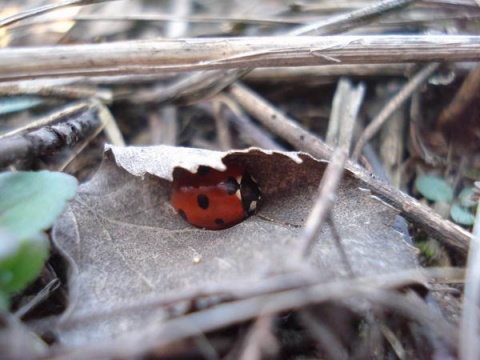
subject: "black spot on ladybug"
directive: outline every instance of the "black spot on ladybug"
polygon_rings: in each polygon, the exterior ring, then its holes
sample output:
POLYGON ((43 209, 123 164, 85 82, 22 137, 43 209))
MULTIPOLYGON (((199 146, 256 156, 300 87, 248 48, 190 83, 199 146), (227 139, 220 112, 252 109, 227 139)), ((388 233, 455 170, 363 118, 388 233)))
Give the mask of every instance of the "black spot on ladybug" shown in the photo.
POLYGON ((226 182, 225 185, 225 191, 226 191, 228 195, 234 195, 236 192, 240 187, 240 186, 237 181, 234 177, 230 176, 231 177, 228 177, 226 182))
POLYGON ((202 194, 200 194, 197 196, 197 200, 199 207, 205 210, 208 209, 209 205, 209 199, 206 195, 202 194))
POLYGON ((225 223, 223 219, 219 218, 217 218, 216 220, 215 218, 215 223, 218 225, 224 225, 225 223))
POLYGON ((210 168, 205 166, 199 166, 197 172, 200 175, 205 176, 209 174, 210 172, 210 168))
POLYGON ((186 213, 183 211, 185 210, 179 209, 178 212, 181 217, 186 221, 188 221, 186 213))

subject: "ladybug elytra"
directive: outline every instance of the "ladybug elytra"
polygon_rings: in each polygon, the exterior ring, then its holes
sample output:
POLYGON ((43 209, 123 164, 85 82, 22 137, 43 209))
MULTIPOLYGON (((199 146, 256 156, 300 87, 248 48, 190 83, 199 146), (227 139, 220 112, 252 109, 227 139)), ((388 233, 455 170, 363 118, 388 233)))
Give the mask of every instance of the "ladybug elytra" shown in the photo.
POLYGON ((261 197, 260 189, 255 181, 248 172, 238 165, 231 165, 224 171, 220 171, 204 166, 200 166, 195 174, 182 169, 174 178, 171 200, 173 207, 185 220, 196 227, 215 230, 228 228, 240 222, 255 211, 257 203, 261 197))

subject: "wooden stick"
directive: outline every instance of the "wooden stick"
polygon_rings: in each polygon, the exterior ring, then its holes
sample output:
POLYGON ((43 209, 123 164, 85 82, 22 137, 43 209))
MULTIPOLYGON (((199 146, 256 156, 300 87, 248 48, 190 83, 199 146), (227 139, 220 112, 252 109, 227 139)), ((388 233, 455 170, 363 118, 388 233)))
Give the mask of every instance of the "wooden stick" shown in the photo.
POLYGON ((98 115, 98 110, 93 107, 86 104, 85 108, 72 112, 66 121, 32 131, 23 135, 14 135, 0 139, 0 168, 6 167, 16 161, 47 154, 53 154, 65 148, 73 147, 80 141, 88 137, 104 125, 98 115))
POLYGON ((273 66, 293 66, 341 64, 398 63, 428 61, 470 61, 480 60, 480 36, 418 35, 386 35, 378 36, 267 37, 186 39, 120 42, 113 43, 0 49, 0 80, 45 77, 60 77, 82 75, 113 75, 155 72, 190 71, 216 69, 268 67, 273 66))

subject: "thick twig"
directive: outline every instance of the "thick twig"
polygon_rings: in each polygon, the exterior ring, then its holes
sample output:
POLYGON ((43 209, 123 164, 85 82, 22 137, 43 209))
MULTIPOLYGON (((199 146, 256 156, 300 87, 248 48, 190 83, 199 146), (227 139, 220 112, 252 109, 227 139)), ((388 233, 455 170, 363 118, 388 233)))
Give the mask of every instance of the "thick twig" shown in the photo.
POLYGON ((89 107, 78 112, 73 113, 69 115, 68 120, 54 125, 35 130, 24 135, 18 135, 2 138, 0 141, 0 167, 4 167, 19 160, 43 155, 52 154, 65 148, 72 147, 80 141, 86 138, 103 125, 98 115, 98 110, 93 107, 89 107))
POLYGON ((29 132, 40 129, 46 126, 50 126, 57 123, 70 116, 80 112, 84 111, 89 107, 88 103, 84 102, 78 102, 67 105, 60 110, 52 113, 37 120, 32 121, 24 126, 18 128, 1 135, 0 134, 0 139, 9 137, 23 133, 29 132))
MULTIPOLYGON (((361 181, 363 187, 367 188, 374 194, 395 208, 411 222, 424 229, 432 236, 448 245, 464 256, 467 252, 470 236, 468 232, 449 221, 442 218, 430 208, 421 204, 413 198, 384 181, 379 179, 349 160, 344 167, 361 181)), ((320 159, 331 159, 332 149, 320 139, 302 128, 295 122, 286 116, 272 105, 244 86, 235 83, 230 89, 230 93, 243 108, 263 124, 263 125, 301 151, 305 151, 320 159)))
POLYGON ((394 112, 421 86, 439 67, 439 63, 434 63, 427 66, 416 74, 398 93, 392 100, 388 102, 384 108, 380 112, 364 130, 357 143, 352 157, 355 162, 358 159, 365 144, 371 139, 390 116, 394 112))
POLYGON ((269 37, 192 39, 140 41, 48 47, 8 48, 0 49, 0 80, 56 76, 91 75, 106 75, 161 72, 263 67, 272 66, 289 66, 322 65, 335 63, 354 64, 379 63, 397 63, 427 61, 463 61, 480 59, 480 36, 410 35, 385 35, 383 36, 335 36, 313 37, 269 37))

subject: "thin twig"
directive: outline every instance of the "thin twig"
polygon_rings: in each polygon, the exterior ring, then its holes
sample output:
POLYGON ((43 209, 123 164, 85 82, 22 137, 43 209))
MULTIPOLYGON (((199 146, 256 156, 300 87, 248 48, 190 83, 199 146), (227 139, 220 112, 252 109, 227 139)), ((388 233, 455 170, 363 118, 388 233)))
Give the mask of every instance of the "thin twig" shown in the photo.
POLYGON ((332 147, 341 147, 346 154, 350 153, 352 137, 359 110, 362 103, 365 91, 365 85, 361 83, 354 87, 351 82, 344 78, 339 81, 334 97, 326 138, 326 143, 332 147))
MULTIPOLYGON (((371 174, 353 162, 347 161, 345 169, 352 173, 362 184, 361 186, 367 188, 375 195, 401 212, 408 220, 424 229, 431 235, 457 251, 462 255, 466 254, 471 234, 449 221, 444 219, 430 208, 421 204, 416 200, 403 192, 371 174)), ((320 139, 302 128, 298 124, 255 93, 244 86, 235 84, 230 87, 230 94, 244 109, 274 133, 281 137, 299 150, 307 152, 319 159, 330 159, 334 151, 320 139)))
POLYGON ((93 132, 87 137, 77 144, 77 145, 69 155, 65 161, 64 161, 58 166, 57 171, 59 171, 64 172, 65 170, 79 154, 83 151, 104 128, 103 126, 100 126, 93 132))
POLYGON ((135 103, 144 103, 153 102, 158 103, 176 101, 191 103, 196 102, 207 97, 218 93, 228 86, 236 81, 237 79, 250 71, 249 69, 235 69, 233 70, 221 70, 196 73, 182 78, 172 84, 164 86, 162 85, 156 87, 152 90, 147 90, 141 91, 129 97, 128 101, 135 103))
POLYGON ((325 21, 301 27, 291 32, 290 35, 307 35, 309 34, 324 35, 336 34, 344 32, 368 23, 394 10, 399 10, 417 1, 415 0, 385 0, 367 7, 345 14, 332 17, 325 21))
POLYGON ((255 321, 246 337, 246 341, 241 353, 238 358, 240 360, 252 360, 271 359, 278 358, 279 354, 279 348, 276 337, 272 329, 275 325, 275 317, 271 315, 261 316, 255 321))
POLYGON ((309 332, 310 334, 321 346, 320 350, 323 350, 328 355, 327 359, 340 360, 348 359, 348 352, 336 335, 328 326, 315 316, 315 312, 311 309, 307 308, 298 311, 299 319, 309 332))
POLYGON ((0 84, 0 96, 7 96, 30 95, 52 98, 77 99, 96 98, 108 103, 112 101, 113 97, 112 92, 106 89, 95 89, 77 86, 64 86, 34 83, 32 82, 15 82, 17 83, 0 84))
POLYGON ((399 360, 406 360, 404 346, 403 346, 401 341, 395 333, 395 332, 391 330, 389 326, 384 322, 379 323, 379 328, 381 332, 384 337, 388 342, 399 360))
POLYGON ((375 135, 380 128, 388 119, 417 89, 438 69, 439 65, 437 62, 426 66, 413 77, 398 93, 393 99, 389 101, 386 105, 365 129, 363 133, 360 137, 357 143, 352 157, 354 161, 357 161, 365 144, 375 135))
POLYGON ((114 1, 116 0, 72 0, 66 1, 56 4, 50 4, 33 8, 34 9, 27 10, 6 18, 0 20, 0 28, 4 27, 25 19, 43 14, 59 9, 66 7, 74 6, 87 5, 95 4, 105 2, 114 1))
MULTIPOLYGON (((312 67, 308 66, 302 67, 291 67, 259 68, 244 76, 246 81, 258 83, 275 81, 276 82, 317 82, 324 81, 337 82, 339 76, 354 77, 388 76, 403 77, 415 66, 412 62, 404 64, 369 64, 347 65, 348 64, 318 66, 312 67)), ((449 70, 461 75, 467 73, 473 69, 473 63, 453 63, 448 66, 449 70)), ((129 79, 124 80, 129 82, 129 79)), ((92 81, 94 83, 95 77, 92 81)))
POLYGON ((203 23, 240 24, 246 24, 267 26, 292 25, 302 25, 303 21, 284 17, 255 17, 251 16, 245 17, 220 16, 198 15, 189 15, 165 14, 158 13, 152 14, 139 13, 137 14, 124 14, 120 15, 114 14, 104 14, 100 15, 92 14, 81 14, 73 16, 62 16, 46 19, 37 20, 31 23, 18 25, 11 28, 16 29, 20 28, 51 24, 57 22, 71 21, 80 22, 106 22, 123 22, 127 21, 138 22, 175 22, 198 23, 203 23))
POLYGON ((250 145, 259 147, 264 149, 277 150, 281 151, 286 149, 273 140, 271 134, 266 131, 261 127, 252 122, 248 115, 244 113, 243 109, 225 93, 221 93, 214 96, 211 100, 212 104, 219 103, 221 104, 223 109, 227 111, 228 120, 238 129, 239 135, 242 139, 250 145))
POLYGON ((267 101, 244 85, 237 83, 229 87, 229 94, 243 109, 273 133, 289 142, 291 145, 300 150, 309 152, 314 156, 320 159, 329 159, 333 152, 332 148, 325 144, 322 140, 300 127, 297 122, 290 118, 280 111, 267 101))
POLYGON ((173 19, 167 23, 165 34, 167 38, 178 38, 186 36, 190 23, 182 18, 188 17, 191 12, 193 4, 191 0, 170 0, 170 12, 173 16, 179 19, 173 19))
POLYGON ((336 198, 335 193, 343 174, 344 164, 348 157, 346 153, 341 149, 337 149, 333 154, 320 183, 318 195, 307 219, 304 228, 303 233, 298 246, 300 262, 304 260, 311 252, 312 248, 315 243, 325 221, 336 198))
POLYGON ((102 102, 96 99, 92 99, 88 102, 92 105, 91 106, 98 110, 98 115, 101 122, 104 126, 106 136, 110 144, 118 146, 125 146, 126 144, 121 131, 114 117, 107 106, 102 102))
POLYGON ((378 306, 381 306, 405 317, 413 321, 428 327, 430 331, 434 330, 444 334, 443 341, 452 349, 456 349, 458 345, 458 333, 456 328, 445 320, 439 312, 434 310, 422 299, 415 293, 412 290, 405 295, 399 292, 387 291, 383 289, 377 289, 379 290, 366 293, 364 297, 378 306))
MULTIPOLYGON (((342 128, 343 123, 344 107, 348 104, 350 92, 352 91, 352 85, 350 81, 345 78, 341 78, 338 82, 334 95, 328 123, 328 128, 326 133, 325 140, 326 144, 333 148, 334 148, 338 145, 339 137, 339 133, 342 128)), ((353 126, 354 122, 350 125, 353 126)), ((347 153, 350 151, 347 149, 347 153)))
POLYGON ((231 137, 229 124, 227 119, 224 115, 222 111, 222 105, 218 102, 214 102, 216 103, 212 103, 213 111, 214 118, 218 141, 218 145, 220 150, 225 151, 232 149, 232 137, 231 137))
POLYGON ((50 297, 53 292, 58 289, 61 284, 60 280, 58 278, 54 278, 44 287, 30 300, 24 305, 19 308, 14 314, 19 320, 23 317, 33 309, 50 297))
POLYGON ((173 145, 177 144, 178 139, 177 139, 179 131, 179 115, 176 106, 172 105, 161 106, 157 112, 154 112, 149 115, 150 128, 151 134, 151 144, 157 144, 173 145))
POLYGON ((330 231, 336 247, 339 253, 347 272, 351 276, 349 277, 354 277, 355 275, 350 260, 349 260, 344 246, 343 246, 341 237, 337 230, 337 228, 332 218, 331 214, 328 214, 327 218, 327 222, 330 227, 330 231))

